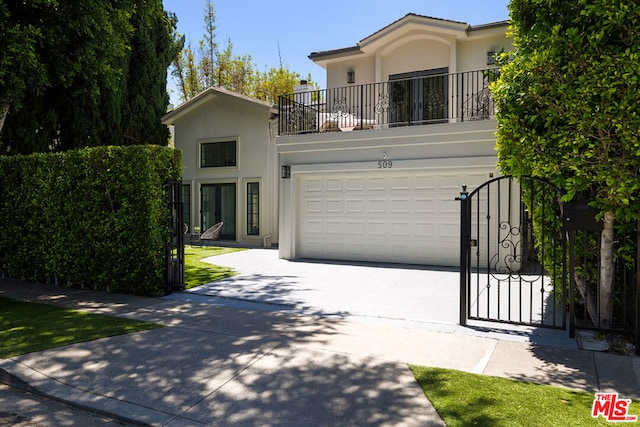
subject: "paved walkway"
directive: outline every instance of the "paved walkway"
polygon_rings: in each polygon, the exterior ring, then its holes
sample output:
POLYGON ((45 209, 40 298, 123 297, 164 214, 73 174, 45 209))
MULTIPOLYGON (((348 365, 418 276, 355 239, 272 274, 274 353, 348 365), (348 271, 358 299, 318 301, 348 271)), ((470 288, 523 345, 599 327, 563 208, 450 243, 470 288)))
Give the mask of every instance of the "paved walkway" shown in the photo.
MULTIPOLYGON (((408 363, 448 368, 592 391, 616 391, 626 398, 640 399, 640 359, 578 350, 565 337, 519 331, 506 334, 479 328, 461 328, 449 323, 389 313, 387 317, 371 316, 363 303, 358 310, 346 304, 348 291, 333 276, 332 268, 345 268, 356 277, 381 277, 383 273, 398 278, 398 287, 415 274, 420 283, 437 284, 440 272, 400 268, 376 270, 330 264, 312 263, 330 276, 318 282, 330 281, 341 302, 326 297, 307 278, 296 270, 302 263, 287 263, 292 270, 268 270, 283 262, 266 259, 259 273, 272 279, 256 281, 254 290, 274 288, 275 293, 262 292, 275 300, 241 301, 237 293, 205 297, 191 292, 164 298, 139 298, 25 283, 0 279, 0 295, 163 323, 167 328, 98 340, 0 360, 0 377, 8 383, 24 382, 35 391, 139 423, 164 426, 203 425, 245 426, 262 425, 296 426, 303 425, 334 426, 338 425, 409 426, 443 425, 407 368, 408 363), (278 280, 287 285, 288 292, 277 292, 278 280), (323 306, 319 301, 328 299, 337 305, 323 306), (311 316, 310 312, 335 314, 331 316, 311 316)), ((235 279, 245 283, 258 272, 249 268, 235 279)), ((216 262, 227 264, 221 256, 216 262)))

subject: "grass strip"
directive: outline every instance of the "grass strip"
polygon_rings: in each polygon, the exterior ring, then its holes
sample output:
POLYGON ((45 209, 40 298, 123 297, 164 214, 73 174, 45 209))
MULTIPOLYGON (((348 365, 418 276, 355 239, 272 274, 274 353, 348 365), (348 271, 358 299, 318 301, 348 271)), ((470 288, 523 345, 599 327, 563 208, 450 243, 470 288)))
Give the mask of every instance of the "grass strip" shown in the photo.
MULTIPOLYGON (((591 418, 591 412, 595 394, 545 385, 532 384, 508 379, 474 374, 459 371, 410 365, 410 368, 427 397, 448 427, 467 426, 489 426, 493 427, 508 426, 578 426, 610 425, 603 417, 591 418)), ((629 415, 640 415, 640 403, 635 401, 630 404, 629 415)))
POLYGON ((195 287, 233 276, 237 274, 232 268, 215 265, 201 260, 213 256, 245 250, 241 248, 225 248, 210 246, 212 247, 205 246, 201 247, 197 246, 185 246, 185 288, 187 289, 195 287))
POLYGON ((154 329, 163 326, 159 324, 79 311, 41 303, 33 303, 15 300, 0 296, 0 358, 7 358, 19 355, 102 338, 154 329))

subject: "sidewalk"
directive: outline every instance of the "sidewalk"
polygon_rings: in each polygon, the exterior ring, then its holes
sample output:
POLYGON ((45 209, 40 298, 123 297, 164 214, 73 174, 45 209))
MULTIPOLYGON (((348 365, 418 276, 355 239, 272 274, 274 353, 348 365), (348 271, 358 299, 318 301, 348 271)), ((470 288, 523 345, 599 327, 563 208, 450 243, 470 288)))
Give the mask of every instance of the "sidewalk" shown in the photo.
POLYGON ((0 360, 0 377, 7 381, 23 380, 41 393, 140 423, 165 426, 208 425, 271 425, 288 426, 311 425, 394 425, 410 426, 443 425, 407 368, 407 363, 447 368, 590 391, 618 391, 622 397, 640 400, 640 358, 596 353, 564 347, 542 345, 503 335, 464 328, 447 331, 412 329, 390 324, 362 323, 341 319, 269 311, 249 310, 207 303, 164 298, 144 298, 67 289, 0 279, 0 296, 57 304, 78 309, 162 323, 166 328, 109 338, 0 360))

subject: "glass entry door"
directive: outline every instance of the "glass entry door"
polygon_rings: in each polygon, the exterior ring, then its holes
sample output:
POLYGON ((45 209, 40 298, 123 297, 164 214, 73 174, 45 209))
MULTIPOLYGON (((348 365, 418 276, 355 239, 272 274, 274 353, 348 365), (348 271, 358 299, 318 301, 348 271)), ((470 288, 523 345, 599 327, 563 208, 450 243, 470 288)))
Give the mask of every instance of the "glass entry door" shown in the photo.
POLYGON ((447 77, 448 67, 439 69, 427 70, 400 74, 390 75, 390 96, 395 108, 390 115, 390 124, 402 126, 411 125, 418 125, 447 122, 447 103, 448 81, 447 77))
POLYGON ((207 184, 201 186, 202 208, 202 232, 220 222, 224 223, 221 231, 220 240, 236 240, 236 183, 224 183, 222 184, 207 184))

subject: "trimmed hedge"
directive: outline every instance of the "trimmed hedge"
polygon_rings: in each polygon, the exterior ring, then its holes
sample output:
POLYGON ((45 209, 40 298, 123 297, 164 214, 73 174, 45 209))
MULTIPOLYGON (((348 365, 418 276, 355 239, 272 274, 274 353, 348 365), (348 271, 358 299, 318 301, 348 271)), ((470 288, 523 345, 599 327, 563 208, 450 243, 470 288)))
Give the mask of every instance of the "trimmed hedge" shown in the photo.
POLYGON ((0 156, 0 271, 2 275, 26 280, 51 281, 66 285, 80 286, 112 292, 142 294, 161 294, 165 287, 165 246, 169 239, 169 207, 165 194, 164 185, 167 180, 180 178, 182 160, 180 151, 158 146, 130 146, 126 147, 98 147, 52 154, 34 154, 26 156, 0 156))

